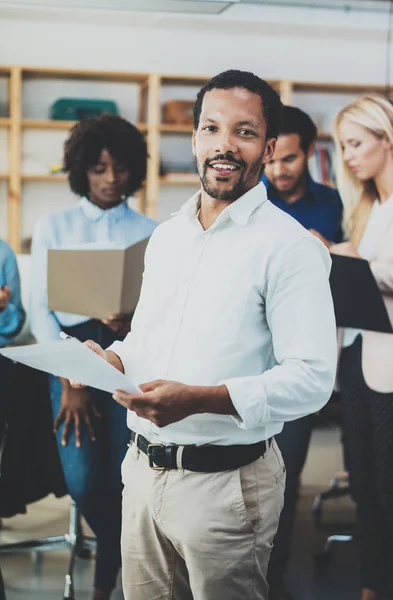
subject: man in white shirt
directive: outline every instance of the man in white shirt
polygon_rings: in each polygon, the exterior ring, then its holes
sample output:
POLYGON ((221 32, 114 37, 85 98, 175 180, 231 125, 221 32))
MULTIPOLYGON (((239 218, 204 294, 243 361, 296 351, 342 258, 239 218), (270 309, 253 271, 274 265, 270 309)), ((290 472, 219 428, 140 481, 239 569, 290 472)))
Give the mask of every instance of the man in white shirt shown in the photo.
POLYGON ((264 184, 259 182, 262 169, 273 157, 282 103, 274 90, 256 75, 240 71, 227 71, 213 78, 198 94, 194 112, 193 148, 201 181, 201 191, 188 201, 174 218, 159 226, 153 234, 146 253, 143 287, 132 330, 123 342, 116 342, 106 351, 89 341, 91 348, 142 387, 143 394, 133 395, 117 390, 113 398, 127 409, 132 442, 122 467, 124 485, 122 547, 123 588, 126 600, 170 599, 179 600, 268 600, 266 569, 283 502, 285 468, 273 436, 281 431, 283 423, 319 410, 327 402, 333 387, 336 359, 335 323, 329 284, 330 258, 323 244, 299 224, 268 201, 264 184))

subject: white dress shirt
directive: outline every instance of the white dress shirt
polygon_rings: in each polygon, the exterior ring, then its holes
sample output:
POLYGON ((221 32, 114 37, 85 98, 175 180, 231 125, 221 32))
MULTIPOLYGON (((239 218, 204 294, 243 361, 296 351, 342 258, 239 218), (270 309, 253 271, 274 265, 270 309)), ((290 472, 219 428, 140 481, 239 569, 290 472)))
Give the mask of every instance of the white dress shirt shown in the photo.
MULTIPOLYGON (((381 204, 378 199, 375 200, 366 226, 357 249, 360 256, 364 259, 371 260, 374 256, 377 244, 386 227, 386 212, 389 211, 389 203, 393 202, 393 196, 381 204)), ((354 328, 345 328, 344 330, 342 348, 347 347, 353 344, 357 336, 362 334, 362 330, 354 328)))
POLYGON ((193 415, 179 422, 160 428, 128 410, 128 426, 152 442, 183 444, 249 444, 266 439, 280 432, 284 422, 296 419, 319 410, 330 397, 335 376, 336 356, 336 334, 334 314, 328 278, 331 264, 329 253, 319 240, 267 199, 265 186, 261 183, 224 209, 209 229, 204 231, 197 217, 200 192, 191 198, 173 218, 159 226, 153 234, 146 251, 144 276, 140 300, 134 316, 132 330, 123 342, 116 342, 109 348, 121 358, 127 376, 138 384, 158 379, 175 380, 186 384, 206 386, 225 384, 239 416, 204 414, 193 415))

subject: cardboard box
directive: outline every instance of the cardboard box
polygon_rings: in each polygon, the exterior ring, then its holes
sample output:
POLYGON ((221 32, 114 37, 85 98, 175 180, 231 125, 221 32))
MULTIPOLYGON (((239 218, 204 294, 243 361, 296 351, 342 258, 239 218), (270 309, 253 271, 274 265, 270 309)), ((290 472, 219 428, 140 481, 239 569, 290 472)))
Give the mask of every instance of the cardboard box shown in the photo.
POLYGON ((88 244, 80 248, 76 247, 71 249, 49 249, 48 254, 48 305, 50 310, 84 315, 98 319, 103 319, 113 314, 124 313, 130 313, 134 311, 139 298, 144 266, 144 255, 149 238, 127 248, 90 249, 88 244))

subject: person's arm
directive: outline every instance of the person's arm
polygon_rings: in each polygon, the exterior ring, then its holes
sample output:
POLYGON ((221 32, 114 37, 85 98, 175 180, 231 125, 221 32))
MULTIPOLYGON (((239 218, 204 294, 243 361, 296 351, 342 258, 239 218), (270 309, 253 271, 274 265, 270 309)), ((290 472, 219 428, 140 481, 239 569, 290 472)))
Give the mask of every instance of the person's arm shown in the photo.
POLYGON ((336 244, 343 242, 344 238, 343 225, 343 206, 341 198, 337 192, 336 215, 336 224, 335 233, 333 241, 336 244))
POLYGON ((26 315, 22 304, 19 272, 16 257, 10 247, 3 266, 4 280, 4 286, 9 289, 10 296, 7 304, 0 312, 0 334, 7 338, 11 338, 17 335, 23 327, 26 315))
POLYGON ((34 234, 32 244, 32 258, 30 292, 30 311, 31 329, 34 336, 38 342, 42 342, 59 339, 59 335, 61 328, 59 323, 54 313, 48 309, 47 286, 47 279, 48 249, 53 247, 51 226, 48 217, 46 216, 41 218, 37 224, 34 234))
POLYGON ((329 283, 330 261, 327 250, 314 238, 304 238, 294 245, 284 248, 271 266, 265 297, 266 316, 272 339, 274 357, 278 364, 259 376, 229 379, 221 382, 225 384, 239 417, 234 417, 241 428, 248 429, 297 419, 317 411, 329 400, 334 383, 337 357, 335 317, 329 283))
POLYGON ((370 268, 372 272, 377 283, 378 287, 383 294, 388 295, 393 295, 393 263, 390 263, 378 260, 374 260, 369 262, 370 268))

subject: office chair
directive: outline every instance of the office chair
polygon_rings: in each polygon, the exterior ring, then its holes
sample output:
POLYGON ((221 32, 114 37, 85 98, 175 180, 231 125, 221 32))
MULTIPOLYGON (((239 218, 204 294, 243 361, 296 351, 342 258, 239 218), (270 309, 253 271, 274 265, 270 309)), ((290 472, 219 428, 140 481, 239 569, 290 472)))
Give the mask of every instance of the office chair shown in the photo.
MULTIPOLYGON (((26 552, 57 550, 69 549, 71 551, 68 569, 65 580, 63 600, 75 600, 73 577, 76 556, 86 558, 90 556, 90 551, 94 551, 96 547, 96 538, 84 536, 80 521, 80 514, 74 502, 72 500, 70 509, 69 530, 63 535, 6 544, 0 544, 0 554, 4 554, 26 552)), ((2 600, 1 593, 0 594, 0 600, 2 600)))
MULTIPOLYGON (((322 526, 322 505, 325 500, 339 498, 350 494, 350 487, 348 481, 348 474, 345 472, 339 474, 331 480, 329 489, 317 495, 314 500, 312 511, 315 527, 319 530, 322 526)), ((355 539, 353 534, 348 533, 346 534, 333 534, 328 537, 325 543, 323 550, 314 556, 315 565, 320 569, 324 569, 329 566, 333 558, 333 548, 335 544, 350 543, 355 539)), ((348 528, 354 527, 354 524, 348 524, 348 528)))
POLYGON ((350 489, 348 481, 348 475, 345 471, 337 475, 331 480, 329 488, 326 491, 319 494, 315 497, 312 509, 312 513, 315 527, 318 528, 322 525, 322 508, 324 500, 339 498, 343 496, 350 495, 350 489))

